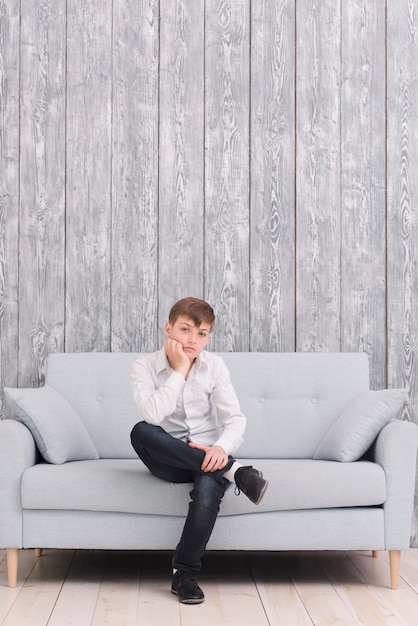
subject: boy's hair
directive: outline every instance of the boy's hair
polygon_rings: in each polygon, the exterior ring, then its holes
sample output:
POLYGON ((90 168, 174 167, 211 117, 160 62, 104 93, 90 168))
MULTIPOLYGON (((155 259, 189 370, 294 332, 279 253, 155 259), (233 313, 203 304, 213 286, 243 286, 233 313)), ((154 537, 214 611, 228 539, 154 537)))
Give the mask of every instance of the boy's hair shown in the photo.
POLYGON ((192 319, 195 325, 199 328, 203 321, 207 323, 213 328, 215 320, 215 315, 211 306, 203 300, 192 297, 186 297, 175 303, 172 307, 169 314, 169 323, 173 325, 180 316, 186 316, 192 319))

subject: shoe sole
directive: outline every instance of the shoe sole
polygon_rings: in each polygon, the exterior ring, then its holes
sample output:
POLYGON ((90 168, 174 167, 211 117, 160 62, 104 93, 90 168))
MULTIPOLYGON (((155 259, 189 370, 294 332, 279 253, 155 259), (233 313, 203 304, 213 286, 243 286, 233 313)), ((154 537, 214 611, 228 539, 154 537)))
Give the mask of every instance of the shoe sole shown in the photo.
POLYGON ((172 589, 171 592, 174 595, 178 597, 180 603, 187 604, 198 604, 203 603, 205 599, 204 598, 198 599, 183 599, 180 597, 179 596, 178 592, 172 589))
POLYGON ((255 505, 257 505, 261 502, 262 498, 263 498, 268 486, 268 481, 266 481, 264 486, 260 493, 258 498, 256 502, 255 501, 255 505))

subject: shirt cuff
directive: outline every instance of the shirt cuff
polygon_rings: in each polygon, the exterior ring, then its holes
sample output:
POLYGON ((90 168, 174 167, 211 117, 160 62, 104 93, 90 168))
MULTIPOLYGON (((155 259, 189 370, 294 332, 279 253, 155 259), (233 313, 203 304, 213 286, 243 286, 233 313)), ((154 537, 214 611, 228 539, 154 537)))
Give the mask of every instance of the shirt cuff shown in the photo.
POLYGON ((173 371, 165 383, 165 386, 167 386, 174 390, 179 389, 181 389, 183 385, 184 387, 185 381, 185 380, 184 376, 180 373, 175 371, 173 371))
POLYGON ((217 446, 222 448, 228 456, 232 454, 232 453, 236 448, 230 440, 225 437, 221 436, 214 444, 211 445, 217 446))

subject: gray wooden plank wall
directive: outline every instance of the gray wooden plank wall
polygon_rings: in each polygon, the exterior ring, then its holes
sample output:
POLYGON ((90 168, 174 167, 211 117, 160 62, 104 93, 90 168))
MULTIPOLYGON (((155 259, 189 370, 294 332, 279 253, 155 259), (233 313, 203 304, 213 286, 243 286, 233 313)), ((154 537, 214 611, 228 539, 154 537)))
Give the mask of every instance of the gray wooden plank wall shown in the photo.
MULTIPOLYGON (((218 350, 283 351, 365 351, 370 355, 372 387, 408 386, 411 394, 402 418, 418 422, 418 238, 417 234, 418 168, 418 0, 327 0, 0 0, 0 385, 36 386, 43 380, 46 354, 51 351, 132 351, 157 349, 168 308, 175 299, 190 294, 210 300, 219 320, 211 348, 218 350)), ((418 546, 418 522, 414 521, 413 542, 418 546)))

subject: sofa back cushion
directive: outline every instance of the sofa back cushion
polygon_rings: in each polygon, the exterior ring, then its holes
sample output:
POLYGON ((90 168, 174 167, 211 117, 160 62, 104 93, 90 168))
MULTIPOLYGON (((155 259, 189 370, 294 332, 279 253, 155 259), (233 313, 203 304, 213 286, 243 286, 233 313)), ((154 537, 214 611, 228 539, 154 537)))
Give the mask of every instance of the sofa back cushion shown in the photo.
POLYGON ((48 355, 45 382, 58 391, 67 399, 82 420, 98 452, 100 458, 138 458, 130 443, 130 433, 132 428, 141 418, 132 395, 130 379, 131 363, 140 355, 132 353, 95 353, 57 353, 48 355))
MULTIPOLYGON (((369 388, 369 369, 367 356, 363 353, 220 353, 231 373, 231 378, 247 421, 245 441, 237 453, 238 458, 312 458, 315 450, 327 431, 343 410, 358 394, 369 388)), ((130 432, 135 423, 142 418, 132 396, 130 377, 131 363, 141 355, 135 353, 61 353, 48 355, 46 383, 61 393, 80 416, 101 458, 136 458, 130 442, 130 432)))
POLYGON ((367 354, 361 353, 255 353, 247 354, 229 353, 221 354, 227 365, 243 411, 247 418, 247 426, 244 443, 239 450, 239 456, 246 458, 312 458, 317 446, 343 409, 360 393, 369 388, 369 367, 367 354))

